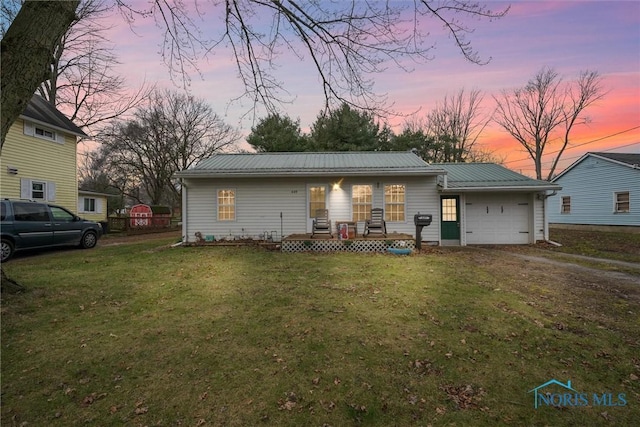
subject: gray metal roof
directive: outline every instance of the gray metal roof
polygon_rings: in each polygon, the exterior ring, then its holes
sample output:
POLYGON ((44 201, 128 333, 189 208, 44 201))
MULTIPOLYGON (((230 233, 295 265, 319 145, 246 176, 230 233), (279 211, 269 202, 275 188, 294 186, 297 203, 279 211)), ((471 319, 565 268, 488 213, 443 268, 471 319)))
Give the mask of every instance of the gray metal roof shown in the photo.
POLYGON ((552 190, 560 190, 560 186, 545 181, 533 179, 508 169, 500 165, 492 163, 447 163, 443 164, 435 164, 432 166, 443 168, 447 173, 445 187, 443 179, 441 185, 443 191, 516 191, 531 191, 551 189, 552 190))
POLYGON ((42 97, 38 95, 34 95, 27 106, 21 117, 29 119, 56 129, 61 130, 74 135, 82 137, 87 137, 83 130, 77 126, 63 114, 42 97))
POLYGON ((217 154, 200 162, 192 168, 178 172, 175 176, 186 178, 203 177, 220 177, 225 178, 240 177, 301 176, 313 176, 322 175, 326 176, 383 175, 435 175, 444 173, 443 169, 429 165, 416 155, 409 152, 280 152, 278 153, 259 153, 217 154))

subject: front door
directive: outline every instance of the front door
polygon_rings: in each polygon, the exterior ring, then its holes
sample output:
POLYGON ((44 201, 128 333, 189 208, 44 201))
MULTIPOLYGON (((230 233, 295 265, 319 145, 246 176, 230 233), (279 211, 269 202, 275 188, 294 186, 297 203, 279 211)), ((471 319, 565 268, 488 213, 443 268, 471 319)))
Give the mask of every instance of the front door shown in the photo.
POLYGON ((460 240, 460 223, 459 200, 459 196, 441 196, 441 240, 460 240))
POLYGON ((318 209, 327 209, 327 204, 328 186, 321 184, 307 185, 307 232, 312 233, 312 222, 315 217, 316 211, 318 209))

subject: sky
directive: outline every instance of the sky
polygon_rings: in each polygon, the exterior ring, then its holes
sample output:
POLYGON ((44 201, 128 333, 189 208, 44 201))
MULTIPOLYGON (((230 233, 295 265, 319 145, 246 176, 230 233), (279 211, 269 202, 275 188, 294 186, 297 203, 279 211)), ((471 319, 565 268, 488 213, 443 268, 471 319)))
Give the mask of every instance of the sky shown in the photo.
MULTIPOLYGON (((522 87, 543 67, 553 68, 566 80, 575 79, 582 70, 593 70, 601 74, 606 94, 604 98, 584 112, 590 123, 573 128, 571 144, 558 167, 558 173, 588 151, 605 151, 640 153, 640 2, 636 1, 539 1, 485 2, 491 9, 498 10, 512 4, 506 17, 492 21, 466 21, 476 30, 469 37, 473 47, 488 64, 479 66, 466 61, 441 26, 431 27, 428 42, 434 44, 433 59, 421 64, 412 64, 413 70, 408 73, 390 65, 385 72, 372 76, 376 93, 386 95, 396 111, 406 115, 416 113, 418 117, 424 116, 446 96, 465 90, 477 89, 484 93, 483 113, 490 116, 496 106, 492 97, 502 91, 522 87)), ((133 90, 145 82, 161 87, 182 90, 181 81, 173 81, 160 56, 163 35, 152 19, 137 19, 131 28, 119 15, 108 17, 111 27, 108 34, 120 62, 117 68, 133 90)), ((247 113, 253 104, 247 100, 233 101, 244 92, 230 52, 220 46, 198 62, 199 71, 190 73, 189 92, 205 100, 228 124, 238 127, 243 136, 249 134, 257 118, 247 113)), ((324 104, 322 89, 309 61, 302 61, 285 51, 278 59, 278 74, 293 99, 292 103, 283 105, 282 112, 299 121, 304 132, 308 131, 324 104)), ((505 166, 527 175, 534 175, 533 164, 521 146, 508 134, 492 123, 484 131, 478 142, 504 160, 505 166)), ((219 33, 219 19, 205 1, 196 3, 205 14, 197 24, 205 38, 219 33)), ((404 117, 391 117, 388 124, 397 132, 401 131, 404 117)), ((543 158, 547 167, 553 158, 551 153, 543 158)), ((258 110, 257 119, 267 114, 258 110)), ((547 149, 553 153, 557 144, 547 149)), ((245 142, 241 148, 251 149, 245 142)))

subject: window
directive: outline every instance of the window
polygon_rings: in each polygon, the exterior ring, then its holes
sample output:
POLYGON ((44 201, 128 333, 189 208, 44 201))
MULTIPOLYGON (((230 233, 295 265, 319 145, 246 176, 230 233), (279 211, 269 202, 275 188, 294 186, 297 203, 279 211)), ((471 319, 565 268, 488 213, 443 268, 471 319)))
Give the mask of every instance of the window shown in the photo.
POLYGON ((309 218, 315 218, 316 210, 321 209, 326 209, 326 186, 314 186, 309 188, 309 218))
POLYGON ((564 214, 569 214, 571 211, 571 197, 569 196, 563 196, 561 200, 561 213, 564 214))
POLYGON ((369 219, 372 206, 372 185, 352 185, 352 203, 353 221, 364 221, 369 219))
POLYGON ((223 221, 235 221, 235 200, 236 202, 235 190, 231 189, 222 189, 217 191, 217 198, 218 220, 223 221))
POLYGON ((48 210, 46 205, 35 203, 13 203, 14 219, 18 221, 45 222, 50 221, 48 210))
POLYGON ((34 131, 36 136, 43 138, 48 139, 55 141, 56 141, 56 136, 55 132, 43 128, 37 127, 36 126, 34 131))
POLYGON ((96 199, 94 198, 84 198, 84 201, 83 212, 96 212, 96 199))
POLYGON ((393 184, 391 185, 385 185, 384 189, 385 199, 385 220, 399 222, 405 221, 405 197, 406 189, 404 184, 393 184))
POLYGON ((630 192, 619 192, 615 194, 615 213, 626 213, 630 212, 630 192))
POLYGON ((458 221, 457 204, 457 198, 443 198, 441 202, 442 206, 442 221, 453 222, 458 221))
POLYGON ((46 182, 32 181, 31 184, 31 199, 36 200, 46 200, 46 182))
POLYGON ((61 221, 70 222, 74 221, 75 217, 72 213, 64 209, 59 207, 52 206, 50 207, 52 215, 55 221, 61 221))

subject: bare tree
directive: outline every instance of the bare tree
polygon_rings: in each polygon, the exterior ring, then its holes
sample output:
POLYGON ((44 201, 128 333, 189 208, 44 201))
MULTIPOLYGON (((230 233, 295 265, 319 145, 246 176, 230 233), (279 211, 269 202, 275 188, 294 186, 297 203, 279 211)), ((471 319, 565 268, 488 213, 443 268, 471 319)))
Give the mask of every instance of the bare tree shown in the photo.
POLYGON ((173 177, 175 172, 188 168, 199 161, 232 146, 239 139, 239 134, 212 111, 211 107, 202 100, 191 96, 169 91, 154 91, 147 105, 138 108, 134 114, 134 119, 124 123, 116 122, 102 141, 100 157, 104 158, 111 172, 114 187, 120 188, 124 194, 139 200, 146 196, 152 204, 168 203, 175 206, 180 205, 180 187, 173 177))
POLYGON ((554 69, 543 68, 522 88, 502 92, 500 96, 494 96, 497 106, 494 120, 520 143, 534 162, 537 179, 543 179, 542 160, 548 146, 558 141, 559 147, 546 177, 547 181, 552 178, 559 160, 570 143, 570 134, 575 125, 588 123, 588 117, 581 116, 584 110, 606 95, 603 89, 600 75, 594 71, 582 71, 574 82, 565 82, 554 69))
MULTIPOLYGON (((135 18, 152 16, 165 30, 162 50, 164 59, 173 75, 184 77, 197 68, 198 59, 223 45, 230 46, 235 57, 239 75, 245 85, 245 95, 274 112, 284 86, 273 73, 278 53, 283 50, 309 58, 317 71, 326 102, 326 108, 346 102, 361 109, 376 109, 385 98, 374 95, 371 74, 382 71, 391 63, 409 71, 408 58, 419 61, 430 59, 431 47, 424 42, 433 23, 444 27, 467 60, 480 64, 484 62, 472 48, 466 36, 473 31, 463 20, 471 18, 495 19, 506 15, 508 8, 495 12, 473 0, 417 0, 408 9, 401 3, 352 0, 327 3, 321 0, 310 0, 303 3, 290 0, 265 1, 259 0, 239 0, 219 2, 220 34, 214 41, 205 40, 198 26, 209 25, 213 20, 208 14, 206 23, 199 10, 200 4, 195 1, 193 7, 185 5, 183 0, 153 0, 147 9, 137 9, 127 0, 113 0, 124 18, 132 22, 135 18), (264 32, 264 22, 271 22, 270 31, 264 32)), ((43 71, 53 55, 55 44, 71 25, 78 1, 55 1, 47 2, 27 1, 7 32, 2 47, 2 86, 21 87, 20 91, 2 92, 2 143, 8 128, 24 109, 31 95, 45 78, 43 71), (16 85, 20 67, 9 68, 14 72, 4 73, 7 56, 12 56, 38 71, 25 80, 25 84, 16 85), (32 39, 35 32, 49 43, 43 47, 15 42, 21 38, 32 39), (4 44, 15 23, 22 28, 20 37, 11 37, 12 43, 4 44), (40 63, 39 68, 33 65, 36 55, 40 63), (58 14, 67 18, 56 19, 58 14)))
POLYGON ((476 150, 476 144, 482 132, 490 121, 490 118, 482 114, 481 107, 483 96, 479 90, 475 89, 467 92, 462 88, 456 94, 451 96, 447 95, 442 102, 437 104, 435 108, 427 115, 427 133, 437 140, 444 138, 451 145, 449 162, 463 162, 472 159, 476 150))
POLYGON ((128 93, 125 79, 114 72, 114 66, 119 63, 110 43, 105 37, 105 33, 110 27, 104 25, 104 19, 114 7, 105 0, 83 0, 77 10, 76 18, 68 30, 60 39, 54 51, 48 78, 39 86, 38 93, 53 105, 68 113, 70 119, 87 131, 114 118, 122 115, 136 106, 147 96, 153 88, 144 85, 132 94, 128 93))

